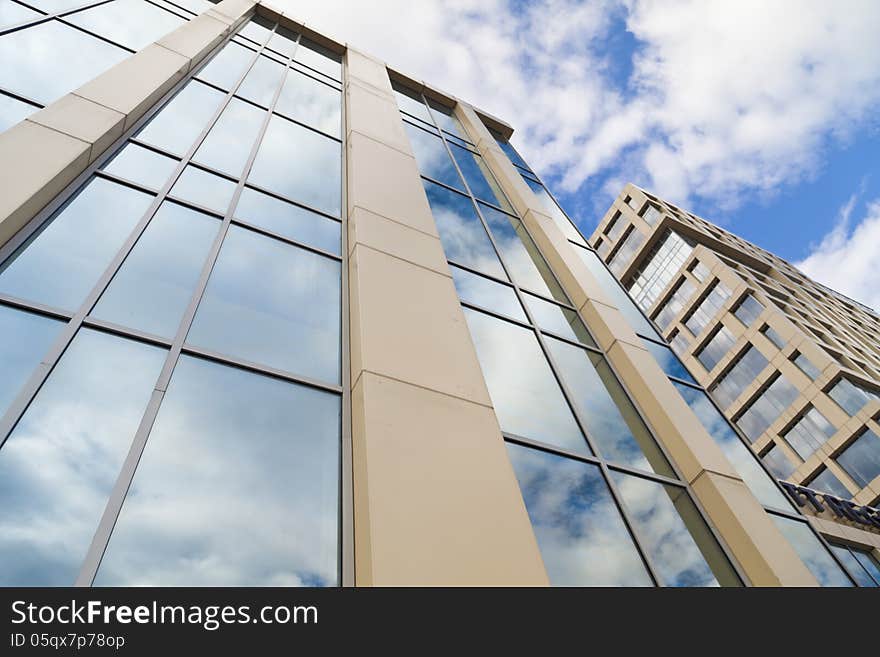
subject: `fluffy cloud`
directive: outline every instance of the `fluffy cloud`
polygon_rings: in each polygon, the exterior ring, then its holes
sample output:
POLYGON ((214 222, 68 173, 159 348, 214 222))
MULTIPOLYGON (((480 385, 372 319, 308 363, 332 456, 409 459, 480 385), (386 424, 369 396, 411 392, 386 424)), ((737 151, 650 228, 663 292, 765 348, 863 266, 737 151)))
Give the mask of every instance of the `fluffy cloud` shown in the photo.
POLYGON ((309 24, 380 57, 405 72, 451 92, 511 122, 518 131, 514 138, 534 167, 555 181, 563 193, 574 194, 589 181, 603 191, 595 209, 605 206, 618 181, 631 179, 685 205, 697 195, 721 206, 734 207, 744 193, 765 193, 814 173, 830 140, 848 139, 880 101, 880 3, 864 0, 835 3, 808 0, 742 1, 679 0, 659 2, 628 0, 505 2, 498 0, 448 0, 429 3, 389 0, 361 3, 326 0, 273 0, 309 24), (609 47, 624 26, 637 43, 628 80, 615 77, 621 53, 609 47))
POLYGON ((811 252, 806 259, 794 264, 812 278, 875 309, 880 310, 880 267, 878 263, 878 246, 880 242, 880 197, 867 204, 865 215, 853 228, 851 224, 851 216, 859 198, 854 194, 840 211, 834 227, 811 252))

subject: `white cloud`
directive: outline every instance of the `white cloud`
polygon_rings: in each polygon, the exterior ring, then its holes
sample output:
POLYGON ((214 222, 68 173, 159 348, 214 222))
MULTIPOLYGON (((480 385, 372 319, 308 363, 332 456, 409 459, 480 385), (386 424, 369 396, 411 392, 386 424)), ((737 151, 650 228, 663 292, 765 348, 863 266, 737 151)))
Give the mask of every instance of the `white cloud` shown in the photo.
POLYGON ((834 227, 810 253, 805 259, 794 264, 807 275, 835 290, 876 309, 880 309, 880 267, 878 263, 880 239, 880 197, 867 204, 865 215, 851 230, 851 216, 859 196, 854 194, 841 209, 834 227))
MULTIPOLYGON (((722 207, 735 207, 747 193, 766 194, 815 174, 830 140, 847 140, 880 106, 880 3, 864 0, 831 3, 817 0, 667 0, 596 0, 589 2, 546 0, 518 4, 516 13, 502 0, 451 0, 432 2, 389 0, 361 3, 327 0, 274 0, 305 22, 380 57, 414 77, 421 78, 511 122, 517 131, 513 139, 536 169, 559 180, 560 191, 573 192, 591 178, 635 181, 685 206, 698 195, 722 207), (607 36, 615 17, 624 17, 627 28, 640 43, 630 81, 613 79, 607 36)), ((610 198, 590 199, 601 211, 610 198)), ((617 193, 603 183, 601 194, 617 193)), ((595 217, 583 217, 587 228, 595 217)))

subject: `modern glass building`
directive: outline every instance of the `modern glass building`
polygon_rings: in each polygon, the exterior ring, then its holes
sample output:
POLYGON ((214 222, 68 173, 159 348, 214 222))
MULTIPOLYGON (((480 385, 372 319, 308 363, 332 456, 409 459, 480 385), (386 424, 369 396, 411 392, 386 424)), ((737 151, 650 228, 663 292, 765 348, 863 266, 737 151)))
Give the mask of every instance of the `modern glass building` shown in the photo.
MULTIPOLYGON (((880 520, 868 506, 833 507, 854 517, 837 522, 812 512, 801 489, 775 481, 772 462, 748 449, 765 415, 731 423, 688 358, 678 358, 657 326, 614 278, 626 272, 585 239, 508 140, 514 130, 504 122, 252 0, 107 0, 93 2, 0 0, 0 117, 0 564, 3 585, 266 585, 864 586, 877 583, 878 530, 857 528, 880 520)), ((729 300, 719 284, 708 290, 697 321, 708 325, 729 300)), ((616 252, 630 258, 649 240, 624 226, 616 252)), ((664 267, 687 267, 685 248, 676 241, 663 251, 664 267)), ((787 444, 808 445, 814 414, 806 413, 787 444)), ((840 387, 830 397, 852 406, 858 390, 840 387)), ((798 348, 814 369, 823 365, 806 346, 798 348)), ((656 266, 646 291, 667 276, 656 266)), ((857 448, 849 461, 868 464, 857 448)), ((741 303, 740 316, 760 311, 741 303)), ((724 359, 717 345, 705 357, 724 359)))

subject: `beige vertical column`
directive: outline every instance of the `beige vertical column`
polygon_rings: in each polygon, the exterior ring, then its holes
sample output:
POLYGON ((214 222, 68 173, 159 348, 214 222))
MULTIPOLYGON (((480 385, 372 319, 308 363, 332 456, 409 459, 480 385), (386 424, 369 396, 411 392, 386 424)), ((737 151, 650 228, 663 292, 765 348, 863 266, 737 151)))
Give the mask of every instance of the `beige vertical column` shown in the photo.
POLYGON ((0 135, 0 165, 4 173, 0 178, 0 246, 81 173, 213 49, 252 11, 256 0, 225 0, 203 14, 189 21, 161 39, 122 61, 83 86, 57 100, 0 135))
POLYGON ((816 586, 817 582, 735 471, 619 311, 608 298, 554 221, 546 215, 539 201, 520 176, 472 108, 460 102, 456 115, 477 143, 478 148, 576 307, 657 435, 680 470, 709 518, 753 585, 774 586, 816 586))
POLYGON ((471 341, 384 64, 348 48, 346 81, 347 189, 349 250, 353 481, 355 540, 355 573, 357 585, 546 585, 548 580, 471 341))

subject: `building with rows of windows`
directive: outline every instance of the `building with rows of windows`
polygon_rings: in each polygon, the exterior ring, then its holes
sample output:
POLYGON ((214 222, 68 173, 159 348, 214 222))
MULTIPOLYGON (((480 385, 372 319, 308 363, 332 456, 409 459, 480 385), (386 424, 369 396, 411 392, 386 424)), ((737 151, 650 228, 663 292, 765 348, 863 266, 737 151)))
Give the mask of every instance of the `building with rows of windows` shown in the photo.
MULTIPOLYGON (((0 0, 0 395, 0 582, 4 585, 262 585, 866 586, 880 582, 877 555, 880 519, 871 508, 828 496, 840 517, 814 510, 828 500, 774 479, 775 465, 748 449, 764 416, 730 422, 706 391, 706 377, 661 320, 653 324, 615 279, 640 246, 625 239, 607 268, 602 245, 591 247, 508 140, 514 130, 503 121, 253 0, 0 0)), ((808 360, 824 390, 830 368, 786 327, 760 315, 808 360)), ((713 305, 728 303, 716 285, 699 317, 709 324, 713 305)), ((686 277, 722 278, 717 258, 686 277)), ((861 378, 828 397, 853 404, 861 378)), ((680 270, 690 256, 676 252, 662 256, 680 270)), ((847 424, 816 402, 829 424, 847 424)), ((853 417, 878 410, 873 400, 853 417)), ((770 304, 755 288, 754 303, 770 304)))

